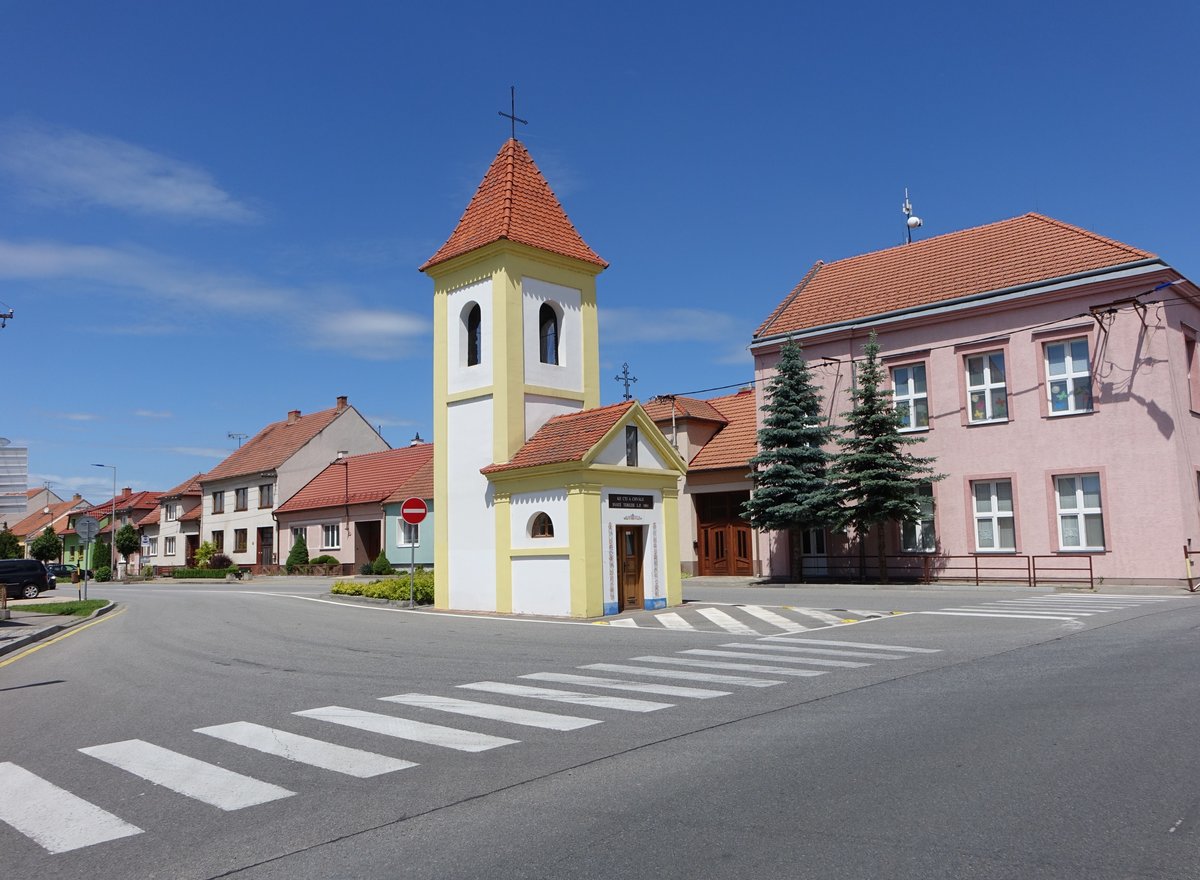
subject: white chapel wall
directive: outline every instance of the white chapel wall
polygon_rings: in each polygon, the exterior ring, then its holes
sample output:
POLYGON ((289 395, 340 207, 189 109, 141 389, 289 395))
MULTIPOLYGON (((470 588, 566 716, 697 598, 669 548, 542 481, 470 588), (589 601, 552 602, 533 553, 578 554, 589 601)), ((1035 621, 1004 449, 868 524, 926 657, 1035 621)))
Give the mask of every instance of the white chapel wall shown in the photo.
POLYGON ((522 310, 525 383, 532 385, 577 392, 583 391, 582 295, 580 290, 526 277, 522 281, 522 310), (559 364, 545 364, 540 361, 540 308, 547 301, 557 306, 561 316, 558 342, 559 364))
POLYGON ((488 397, 450 404, 447 408, 447 484, 448 506, 454 513, 449 522, 447 540, 449 565, 448 582, 450 607, 468 610, 496 610, 496 560, 494 514, 491 485, 480 469, 492 463, 490 438, 493 431, 493 400, 488 397))
MULTIPOLYGON (((495 357, 492 329, 494 317, 492 287, 492 280, 490 277, 450 292, 447 298, 447 372, 448 392, 452 394, 490 386, 493 380, 493 368, 495 357), (463 318, 466 307, 473 302, 479 304, 481 321, 481 363, 467 367, 467 336, 463 318)), ((480 436, 492 436, 490 424, 485 435, 480 436)))
POLYGON ((570 564, 568 555, 548 557, 544 556, 516 558, 512 560, 512 611, 519 614, 537 614, 569 617, 571 612, 570 593, 570 564))

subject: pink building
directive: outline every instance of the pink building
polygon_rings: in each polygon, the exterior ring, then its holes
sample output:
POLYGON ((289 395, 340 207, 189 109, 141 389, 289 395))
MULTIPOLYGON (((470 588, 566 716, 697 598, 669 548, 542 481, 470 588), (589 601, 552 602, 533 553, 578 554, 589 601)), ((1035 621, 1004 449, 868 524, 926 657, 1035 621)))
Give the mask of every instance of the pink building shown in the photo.
MULTIPOLYGON (((1142 583, 1179 583, 1186 574, 1184 546, 1200 547, 1200 371, 1195 344, 1200 327, 1200 289, 1151 253, 1034 213, 828 264, 818 262, 757 330, 752 341, 760 399, 786 340, 800 343, 836 425, 850 407, 849 390, 865 338, 874 329, 905 428, 925 438, 912 452, 933 457, 945 479, 925 488, 928 495, 921 522, 891 528, 886 535, 889 568, 968 576, 972 568, 1019 577, 1034 568, 1061 578, 1087 577, 1089 562, 1096 580, 1142 583)), ((778 578, 835 577, 857 563, 857 547, 845 535, 776 533, 758 536, 765 574, 778 578)))

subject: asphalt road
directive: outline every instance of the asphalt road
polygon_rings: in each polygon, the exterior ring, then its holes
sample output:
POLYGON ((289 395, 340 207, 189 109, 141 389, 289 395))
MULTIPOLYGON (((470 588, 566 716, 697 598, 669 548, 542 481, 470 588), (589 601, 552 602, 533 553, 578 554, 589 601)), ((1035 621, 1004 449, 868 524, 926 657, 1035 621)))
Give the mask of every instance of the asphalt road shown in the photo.
MULTIPOLYGON (((0 860, 6 876, 70 878, 718 877, 889 878, 1200 878, 1200 812, 1195 735, 1200 729, 1196 646, 1200 596, 1140 602, 1122 596, 1087 613, 973 617, 915 613, 776 637, 449 616, 320 601, 320 586, 259 581, 246 586, 107 587, 122 610, 35 650, 0 658, 0 860), (584 704, 539 698, 513 685, 587 693, 584 704), (314 758, 296 735, 358 751, 314 758), (618 690, 620 686, 693 688, 671 693, 618 690), (259 737, 255 749, 215 735, 259 737), (609 686, 563 679, 581 675, 608 678, 609 686), (666 677, 735 675, 741 682, 666 677), (389 724, 390 735, 346 724, 389 724)), ((886 591, 890 610, 974 609, 1032 598, 1025 590, 927 594, 886 591)), ((736 593, 759 605, 813 604, 823 593, 736 593)), ((825 608, 863 607, 876 591, 839 591, 825 608)))

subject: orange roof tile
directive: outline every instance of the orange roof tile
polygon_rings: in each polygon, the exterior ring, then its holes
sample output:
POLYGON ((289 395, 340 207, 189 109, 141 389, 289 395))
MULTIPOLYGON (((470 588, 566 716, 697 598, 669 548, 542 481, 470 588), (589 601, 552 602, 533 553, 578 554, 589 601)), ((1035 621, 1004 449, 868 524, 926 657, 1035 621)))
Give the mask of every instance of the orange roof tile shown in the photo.
POLYGON ((283 513, 370 502, 381 502, 432 460, 433 444, 425 444, 347 457, 328 466, 277 509, 276 513, 283 513))
POLYGON ((1154 258, 1156 255, 1036 213, 824 264, 819 261, 755 332, 755 339, 927 305, 979 293, 984 293, 1154 258))
POLYGON ((633 400, 616 404, 552 417, 527 441, 509 462, 493 464, 480 470, 486 474, 550 464, 580 461, 634 405, 633 400))
POLYGON ((206 475, 202 473, 198 473, 182 483, 166 492, 161 495, 161 499, 174 499, 185 496, 198 496, 202 494, 202 490, 200 480, 206 475))
POLYGON ((156 525, 160 523, 160 508, 156 506, 156 507, 135 523, 139 527, 150 525, 156 525))
POLYGON ((409 498, 414 497, 425 499, 434 497, 434 464, 432 456, 428 462, 412 474, 409 479, 398 487, 389 497, 384 500, 384 504, 401 503, 409 498))
POLYGON ((54 525, 56 534, 61 535, 64 531, 68 521, 57 523, 64 515, 78 507, 82 509, 86 506, 82 499, 71 499, 48 505, 49 511, 41 510, 27 516, 10 527, 9 531, 17 537, 25 537, 42 531, 49 525, 54 525))
POLYGON ((509 139, 501 148, 448 240, 420 267, 421 271, 499 240, 509 240, 604 267, 608 265, 582 239, 525 147, 515 139, 509 139))
POLYGON ((748 461, 757 451, 757 398, 753 389, 745 389, 735 394, 711 399, 707 402, 723 415, 727 423, 693 458, 689 466, 689 471, 710 470, 739 467, 749 469, 748 461))
POLYGON ((683 396, 664 396, 651 400, 642 406, 653 421, 670 423, 673 415, 676 420, 687 418, 709 421, 724 424, 726 419, 709 401, 683 396))
POLYGON ((203 504, 199 504, 187 511, 186 511, 179 516, 179 522, 184 522, 197 521, 201 520, 203 511, 203 504))
POLYGON ((200 479, 204 482, 274 470, 284 463, 344 411, 336 407, 304 416, 298 414, 293 422, 287 419, 269 424, 200 479))

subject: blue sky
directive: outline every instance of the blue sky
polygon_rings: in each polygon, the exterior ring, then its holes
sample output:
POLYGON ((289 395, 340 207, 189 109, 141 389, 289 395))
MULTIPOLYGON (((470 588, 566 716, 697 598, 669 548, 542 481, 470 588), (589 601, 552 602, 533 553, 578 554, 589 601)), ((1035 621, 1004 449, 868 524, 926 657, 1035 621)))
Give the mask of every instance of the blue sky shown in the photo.
POLYGON ((1189 277, 1200 280, 1195 49, 1200 16, 1194 3, 857 3, 460 3, 148 2, 39 2, 0 6, 0 307, 17 315, 0 334, 0 360, 10 381, 0 434, 30 449, 30 483, 104 500, 113 476, 90 463, 116 464, 121 485, 162 491, 215 464, 237 444, 228 433, 252 433, 292 409, 324 410, 342 393, 396 446, 431 433, 431 282, 415 268, 446 239, 507 133, 508 86, 517 85, 519 133, 587 242, 612 265, 600 278, 602 403, 621 398, 620 365, 628 361, 639 398, 731 385, 751 380, 750 333, 817 259, 832 260, 901 243, 906 186, 927 237, 1036 210, 1160 254, 1189 277))

